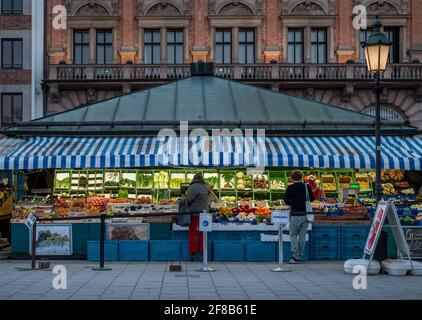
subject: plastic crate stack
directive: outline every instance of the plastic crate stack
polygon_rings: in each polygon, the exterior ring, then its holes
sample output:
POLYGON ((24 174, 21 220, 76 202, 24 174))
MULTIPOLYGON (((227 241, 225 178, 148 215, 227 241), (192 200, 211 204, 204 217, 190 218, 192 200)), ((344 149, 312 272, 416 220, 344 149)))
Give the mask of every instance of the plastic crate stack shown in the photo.
POLYGON ((311 236, 311 260, 337 260, 341 259, 341 227, 335 226, 322 226, 314 225, 311 236))
POLYGON ((342 237, 341 260, 357 259, 361 259, 363 257, 364 249, 366 243, 370 228, 369 226, 342 226, 342 237))

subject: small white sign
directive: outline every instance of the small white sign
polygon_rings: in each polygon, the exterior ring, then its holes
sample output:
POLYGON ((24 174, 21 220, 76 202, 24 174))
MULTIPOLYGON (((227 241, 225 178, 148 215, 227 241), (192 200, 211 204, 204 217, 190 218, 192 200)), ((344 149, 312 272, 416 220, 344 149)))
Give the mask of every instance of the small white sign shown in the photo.
POLYGON ((200 218, 199 231, 206 232, 211 232, 212 230, 213 223, 212 220, 212 215, 205 212, 200 214, 200 218))
POLYGON ((25 223, 26 226, 31 230, 34 224, 35 224, 36 218, 32 213, 30 213, 24 223, 25 223))
POLYGON ((289 222, 289 211, 274 211, 272 212, 271 221, 274 225, 275 224, 287 225, 289 222))

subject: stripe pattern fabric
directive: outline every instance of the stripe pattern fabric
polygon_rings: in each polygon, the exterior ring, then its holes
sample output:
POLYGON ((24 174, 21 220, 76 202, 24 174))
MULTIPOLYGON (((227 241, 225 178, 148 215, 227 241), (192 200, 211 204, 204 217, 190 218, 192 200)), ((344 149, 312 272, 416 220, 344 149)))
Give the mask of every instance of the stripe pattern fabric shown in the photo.
MULTIPOLYGON (((375 137, 369 137, 255 137, 178 137, 174 137, 31 137, 23 139, 7 138, 0 138, 0 170, 65 169, 163 167, 174 166, 219 167, 281 167, 375 169, 375 137)), ((382 169, 422 170, 422 137, 382 137, 382 169)))

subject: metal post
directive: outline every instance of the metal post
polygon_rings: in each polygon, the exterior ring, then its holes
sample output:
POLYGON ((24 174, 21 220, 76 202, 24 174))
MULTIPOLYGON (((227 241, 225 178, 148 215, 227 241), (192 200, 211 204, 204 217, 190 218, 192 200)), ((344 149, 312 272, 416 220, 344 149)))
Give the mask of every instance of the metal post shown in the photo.
POLYGON ((375 127, 376 149, 376 175, 375 188, 375 192, 377 203, 381 200, 382 195, 381 174, 381 111, 380 98, 382 90, 380 78, 380 73, 376 73, 376 84, 375 88, 376 102, 376 123, 375 127))
POLYGON ((93 270, 98 271, 107 271, 111 270, 110 268, 106 268, 104 267, 104 263, 105 255, 104 257, 105 243, 105 220, 106 216, 105 214, 101 214, 100 219, 101 219, 100 232, 100 267, 98 268, 93 268, 93 270))
POLYGON ((32 233, 31 250, 31 269, 34 270, 36 269, 36 221, 35 221, 32 227, 32 233))
POLYGON ((207 233, 209 232, 204 231, 203 234, 203 268, 195 271, 202 272, 215 272, 216 270, 208 266, 208 248, 207 233))
POLYGON ((284 269, 283 265, 284 261, 283 249, 283 231, 284 225, 280 223, 279 226, 279 233, 278 246, 278 250, 279 262, 278 267, 277 267, 271 270, 274 272, 290 272, 291 270, 284 269))

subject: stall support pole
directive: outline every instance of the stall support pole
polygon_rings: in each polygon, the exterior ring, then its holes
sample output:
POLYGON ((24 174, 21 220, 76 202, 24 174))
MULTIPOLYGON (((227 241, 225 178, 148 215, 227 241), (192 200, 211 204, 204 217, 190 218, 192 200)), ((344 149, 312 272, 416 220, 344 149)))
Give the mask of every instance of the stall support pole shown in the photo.
POLYGON ((100 229, 100 267, 98 268, 94 268, 91 270, 98 271, 109 271, 112 269, 110 268, 105 268, 104 265, 105 255, 104 257, 105 245, 105 222, 106 216, 105 214, 101 214, 100 218, 101 222, 100 229))
POLYGON ((199 272, 215 272, 216 270, 208 266, 208 245, 207 236, 208 232, 207 231, 203 231, 203 265, 202 269, 196 270, 199 272))
POLYGON ((284 269, 283 265, 284 261, 283 250, 283 233, 284 225, 280 223, 279 226, 279 232, 278 247, 279 265, 275 268, 271 270, 274 272, 291 272, 291 270, 285 269, 284 269))
POLYGON ((36 219, 32 227, 32 231, 31 250, 31 269, 34 270, 36 269, 36 231, 36 219))

